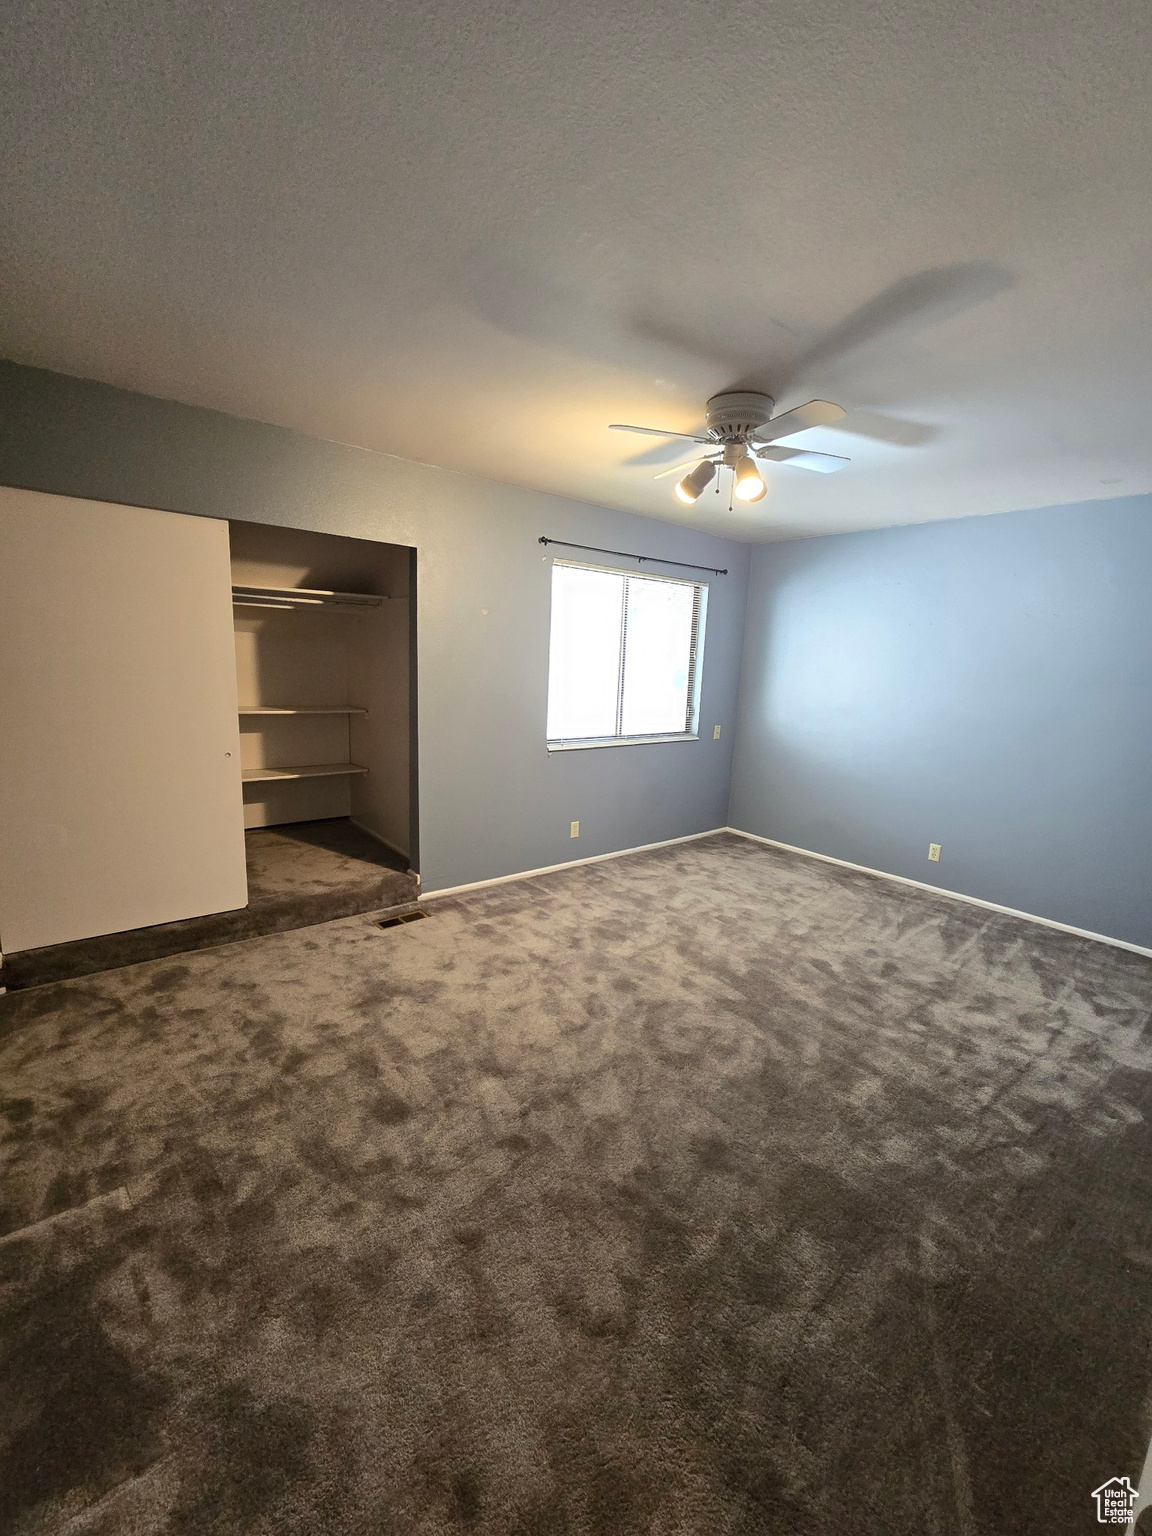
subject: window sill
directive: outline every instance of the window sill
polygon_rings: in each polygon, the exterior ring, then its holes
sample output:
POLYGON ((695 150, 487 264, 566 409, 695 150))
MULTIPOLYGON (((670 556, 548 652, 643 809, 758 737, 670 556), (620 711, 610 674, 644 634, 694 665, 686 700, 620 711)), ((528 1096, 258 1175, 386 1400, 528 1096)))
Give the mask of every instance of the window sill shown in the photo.
POLYGON ((670 734, 624 737, 599 738, 547 741, 546 746, 549 753, 612 747, 622 747, 664 743, 688 742, 700 740, 699 734, 690 733, 674 733, 670 734))

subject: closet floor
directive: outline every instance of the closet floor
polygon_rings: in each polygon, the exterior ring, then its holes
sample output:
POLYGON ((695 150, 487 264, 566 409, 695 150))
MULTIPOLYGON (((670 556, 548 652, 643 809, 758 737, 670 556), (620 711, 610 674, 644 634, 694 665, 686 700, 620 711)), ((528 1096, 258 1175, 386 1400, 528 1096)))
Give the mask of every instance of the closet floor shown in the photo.
POLYGON ((325 899, 337 891, 362 894, 369 904, 357 910, 373 910, 396 889, 396 878, 411 882, 404 859, 344 817, 251 830, 246 833, 249 911, 287 900, 303 903, 325 899))
POLYGON ((245 835, 249 902, 242 909, 6 955, 2 979, 12 989, 71 978, 148 960, 211 947, 251 937, 302 928, 333 919, 406 906, 417 900, 419 884, 400 856, 344 818, 249 830, 245 835))

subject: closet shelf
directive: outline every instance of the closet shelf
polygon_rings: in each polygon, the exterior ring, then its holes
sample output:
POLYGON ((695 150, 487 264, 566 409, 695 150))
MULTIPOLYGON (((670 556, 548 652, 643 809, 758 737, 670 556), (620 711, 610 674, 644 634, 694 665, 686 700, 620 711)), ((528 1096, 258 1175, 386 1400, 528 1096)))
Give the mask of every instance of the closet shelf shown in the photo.
POLYGON ((290 707, 268 706, 240 707, 238 712, 240 716, 278 716, 317 715, 366 716, 368 712, 365 708, 352 706, 294 706, 290 707))
POLYGON ((346 593, 326 590, 282 587, 268 587, 245 584, 234 584, 232 588, 233 605, 239 607, 255 607, 281 609, 320 607, 349 609, 376 608, 389 599, 381 595, 365 593, 346 593))
POLYGON ((334 764, 255 768, 242 770, 242 782, 249 783, 268 781, 291 780, 318 777, 347 776, 365 774, 369 772, 367 767, 351 763, 338 763, 334 764))

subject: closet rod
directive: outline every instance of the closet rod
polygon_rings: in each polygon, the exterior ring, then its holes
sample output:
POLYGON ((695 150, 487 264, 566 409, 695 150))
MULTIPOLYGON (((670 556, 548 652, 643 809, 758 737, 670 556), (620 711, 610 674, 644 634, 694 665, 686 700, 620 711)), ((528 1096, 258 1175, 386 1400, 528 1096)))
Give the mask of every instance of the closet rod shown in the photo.
POLYGON ((615 556, 619 557, 636 559, 639 563, 652 562, 674 567, 704 571, 719 575, 728 575, 728 569, 671 560, 653 556, 644 556, 632 553, 568 542, 541 536, 538 542, 543 545, 551 544, 566 548, 615 556))

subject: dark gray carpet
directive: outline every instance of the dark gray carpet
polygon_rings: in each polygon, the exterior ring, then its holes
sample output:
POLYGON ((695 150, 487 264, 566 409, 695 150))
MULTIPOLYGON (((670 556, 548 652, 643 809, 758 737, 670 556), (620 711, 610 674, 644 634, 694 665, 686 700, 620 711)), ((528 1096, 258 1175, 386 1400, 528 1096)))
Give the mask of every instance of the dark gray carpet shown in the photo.
POLYGON ((409 904, 418 898, 418 883, 401 857, 344 817, 248 831, 245 835, 249 903, 246 908, 6 955, 2 980, 9 988, 24 988, 237 941, 244 938, 300 928, 346 916, 409 904))
POLYGON ((358 918, 17 994, 0 1002, 4 1137, 0 1307, 0 1529, 13 1532, 506 1533, 826 1533, 890 1536, 1084 1532, 1097 1527, 1090 1492, 1111 1475, 1138 1477, 1147 1441, 1152 1287, 1152 963, 1145 958, 720 834, 714 838, 430 904, 430 919, 382 932, 358 918))

